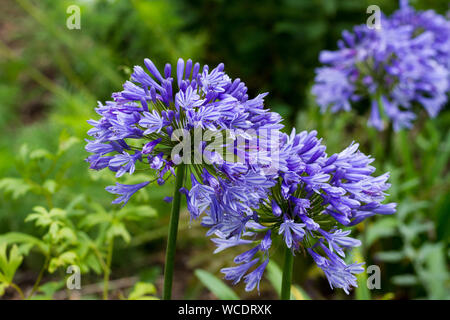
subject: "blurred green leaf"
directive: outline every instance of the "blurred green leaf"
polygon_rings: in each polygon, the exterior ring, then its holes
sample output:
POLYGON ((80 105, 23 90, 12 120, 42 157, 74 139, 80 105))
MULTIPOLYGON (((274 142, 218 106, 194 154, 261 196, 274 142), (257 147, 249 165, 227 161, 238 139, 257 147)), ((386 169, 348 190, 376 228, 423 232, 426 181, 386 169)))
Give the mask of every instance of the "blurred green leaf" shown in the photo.
POLYGON ((153 218, 157 216, 157 213, 155 209, 147 205, 142 205, 144 206, 135 206, 125 207, 118 211, 116 215, 117 218, 126 220, 130 220, 139 221, 144 218, 153 218))
POLYGON ((12 283, 15 274, 18 268, 21 264, 23 260, 23 256, 19 252, 17 245, 13 245, 9 252, 9 258, 7 252, 7 245, 4 243, 0 245, 0 283, 5 283, 9 285, 12 283))
POLYGON ((150 283, 141 282, 137 282, 134 286, 128 297, 129 300, 157 300, 158 298, 154 296, 156 293, 156 289, 154 285, 150 283))
POLYGON ((424 279, 425 286, 429 293, 429 297, 432 299, 450 299, 450 277, 447 269, 448 265, 446 261, 444 248, 442 244, 438 243, 436 244, 427 244, 423 246, 419 252, 419 261, 424 261, 425 268, 421 270, 420 274, 424 279))
POLYGON ((50 180, 46 180, 43 185, 43 188, 49 192, 51 194, 55 193, 57 189, 57 184, 55 180, 49 179, 50 180))
POLYGON ((397 234, 397 230, 398 220, 394 217, 383 217, 368 225, 366 232, 364 244, 368 249, 376 241, 381 238, 391 237, 397 234))
POLYGON ((35 300, 51 300, 56 292, 64 288, 64 287, 66 283, 62 280, 63 281, 50 281, 45 283, 45 284, 40 285, 38 291, 40 294, 35 295, 30 299, 35 300))
POLYGON ((405 257, 405 253, 401 251, 384 251, 382 252, 377 252, 375 256, 376 258, 382 261, 391 263, 398 262, 404 259, 405 257))
POLYGON ((44 158, 51 159, 53 158, 53 155, 48 151, 44 149, 38 149, 34 150, 30 153, 29 158, 33 160, 44 159, 44 158))
POLYGON ((200 269, 196 269, 195 274, 202 284, 206 287, 218 298, 222 300, 239 300, 239 297, 221 280, 212 274, 206 271, 200 269))
POLYGON ((42 253, 47 254, 48 250, 48 247, 46 243, 39 239, 30 235, 22 233, 16 232, 9 232, 0 236, 0 244, 12 244, 16 243, 32 245, 38 247, 38 248, 42 253))
POLYGON ((50 227, 54 233, 58 230, 55 229, 60 227, 58 226, 62 226, 62 222, 60 220, 65 217, 66 213, 64 209, 54 208, 49 211, 45 208, 40 206, 33 207, 33 213, 29 214, 25 220, 27 222, 34 221, 37 226, 46 227, 50 227))
POLYGON ((51 259, 49 264, 48 271, 51 273, 55 272, 59 267, 63 267, 68 266, 74 264, 76 264, 77 260, 77 256, 75 252, 71 251, 67 251, 58 256, 51 259))
POLYGON ((399 217, 400 221, 404 221, 410 213, 416 212, 427 208, 431 205, 429 201, 415 201, 412 199, 405 199, 398 207, 398 209, 396 215, 399 217))
POLYGON ((418 280, 416 276, 411 274, 404 274, 402 275, 397 275, 392 277, 391 280, 395 285, 402 286, 413 286, 418 284, 418 280))
POLYGON ((108 228, 107 233, 107 238, 111 240, 115 238, 116 237, 120 237, 127 243, 129 243, 131 239, 131 236, 125 226, 122 222, 113 222, 113 224, 108 228))
POLYGON ((58 155, 61 155, 73 146, 78 143, 79 143, 79 139, 75 137, 65 137, 62 135, 61 134, 58 150, 58 155))
POLYGON ((31 187, 27 182, 20 178, 2 178, 4 179, 0 179, 0 189, 3 189, 5 193, 7 193, 12 194, 13 199, 17 199, 20 197, 24 196, 27 192, 31 190, 31 187))

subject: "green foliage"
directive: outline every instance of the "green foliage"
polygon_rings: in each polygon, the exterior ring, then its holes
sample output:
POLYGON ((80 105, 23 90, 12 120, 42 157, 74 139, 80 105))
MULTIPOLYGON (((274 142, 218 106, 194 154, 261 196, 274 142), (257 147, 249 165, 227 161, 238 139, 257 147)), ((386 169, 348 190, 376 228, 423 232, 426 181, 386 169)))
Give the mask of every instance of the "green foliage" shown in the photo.
POLYGON ((413 267, 415 274, 406 273, 393 276, 391 280, 394 285, 401 286, 423 286, 425 289, 429 298, 434 299, 450 299, 450 275, 447 269, 444 247, 443 243, 434 243, 420 240, 424 233, 433 233, 435 227, 433 222, 424 220, 414 214, 421 208, 425 209, 429 208, 429 203, 419 204, 412 202, 405 202, 399 209, 396 229, 402 240, 403 246, 400 250, 382 251, 376 253, 376 259, 389 263, 400 263, 405 261, 409 261, 413 267))
POLYGON ((195 270, 195 274, 202 284, 206 287, 218 298, 222 300, 239 300, 239 297, 221 280, 212 274, 206 271, 199 269, 195 270))
POLYGON ((62 281, 49 281, 44 284, 40 285, 38 290, 36 294, 34 296, 30 297, 30 299, 35 300, 51 300, 58 291, 64 288, 66 282, 62 281))
MULTIPOLYGON (((358 287, 356 288, 355 289, 355 298, 358 300, 370 300, 371 298, 371 294, 367 284, 368 277, 366 272, 362 272, 356 275, 358 283, 358 287)), ((360 248, 355 248, 352 253, 352 255, 356 257, 355 258, 357 262, 363 262, 364 258, 362 256, 360 248)))
POLYGON ((0 189, 1 189, 7 194, 11 194, 13 198, 13 199, 17 199, 25 195, 29 190, 30 192, 31 187, 27 182, 22 179, 16 178, 4 178, 0 180, 0 189))
POLYGON ((134 286, 128 297, 128 300, 157 300, 157 297, 153 296, 156 294, 156 289, 154 285, 150 283, 141 282, 137 282, 134 286))
MULTIPOLYGON (((23 232, 8 232, 0 236, 0 259, 0 267, 3 273, 1 280, 3 294, 5 288, 12 284, 12 278, 23 257, 27 257, 33 250, 44 256, 44 263, 29 298, 34 298, 34 293, 38 293, 36 298, 44 298, 49 296, 53 287, 48 287, 41 288, 40 283, 45 272, 52 274, 59 270, 63 270, 71 265, 78 265, 83 274, 91 272, 107 275, 104 280, 106 288, 109 278, 113 252, 113 243, 120 237, 126 245, 131 239, 129 228, 130 223, 139 223, 157 216, 156 211, 148 205, 130 206, 123 210, 113 209, 108 210, 103 206, 83 195, 76 196, 62 208, 52 206, 56 195, 64 190, 67 184, 64 174, 64 164, 62 160, 70 149, 79 144, 79 140, 67 136, 63 133, 60 138, 58 146, 55 153, 43 148, 31 149, 25 144, 20 148, 17 165, 20 170, 21 178, 5 178, 0 181, 0 189, 14 200, 24 197, 31 194, 45 197, 48 208, 42 205, 34 206, 31 213, 26 216, 25 222, 34 225, 34 229, 38 236, 34 236, 23 232), (6 258, 6 246, 12 244, 9 261, 6 258)), ((134 293, 135 298, 145 296, 134 293)))
POLYGON ((7 248, 6 244, 0 244, 0 295, 3 295, 6 288, 13 284, 13 279, 16 272, 18 268, 21 264, 23 260, 23 256, 19 253, 19 249, 16 245, 12 246, 9 252, 9 258, 7 252, 7 248))

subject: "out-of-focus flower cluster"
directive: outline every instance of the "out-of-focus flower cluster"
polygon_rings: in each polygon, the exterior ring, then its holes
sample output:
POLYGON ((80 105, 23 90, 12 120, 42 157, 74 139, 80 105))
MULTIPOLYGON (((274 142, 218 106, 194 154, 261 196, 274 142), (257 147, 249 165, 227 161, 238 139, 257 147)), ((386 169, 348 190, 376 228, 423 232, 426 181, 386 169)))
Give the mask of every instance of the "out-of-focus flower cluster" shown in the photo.
POLYGON ((391 214, 395 212, 395 204, 381 204, 385 197, 385 191, 391 186, 387 183, 388 173, 377 177, 371 176, 376 169, 369 164, 374 160, 358 151, 358 144, 353 143, 340 153, 329 156, 324 152, 326 148, 316 136, 315 131, 296 134, 294 130, 291 135, 281 134, 280 166, 276 176, 268 176, 263 180, 261 175, 236 174, 225 180, 204 173, 201 183, 193 178, 193 187, 187 195, 189 209, 195 218, 204 213, 202 224, 210 228, 208 234, 218 236, 212 240, 218 245, 216 252, 238 245, 254 244, 253 248, 241 254, 234 259, 238 266, 222 269, 226 279, 238 283, 243 277, 247 284, 245 289, 249 291, 258 286, 269 259, 269 251, 273 237, 278 234, 282 236, 285 244, 293 253, 306 249, 327 277, 331 287, 343 288, 346 293, 353 286, 357 286, 355 274, 364 270, 359 263, 347 264, 342 259, 345 255, 343 249, 359 246, 361 241, 349 237, 350 231, 344 227, 357 224, 366 218, 378 214, 391 214), (249 270, 259 263, 259 267, 249 270))
MULTIPOLYGON (((218 166, 225 171, 232 171, 235 165, 226 162, 220 154, 213 152, 205 153, 206 141, 197 141, 197 146, 189 142, 194 130, 198 129, 213 132, 224 132, 224 136, 235 138, 242 133, 245 139, 252 139, 243 133, 253 129, 257 138, 259 130, 264 131, 277 130, 282 128, 280 115, 264 109, 263 101, 265 94, 261 94, 253 99, 248 98, 246 85, 238 79, 233 81, 225 72, 223 63, 211 70, 206 65, 201 69, 200 64, 179 59, 175 72, 175 78, 172 77, 172 68, 170 64, 165 65, 164 72, 160 73, 152 61, 145 58, 145 70, 139 66, 135 67, 130 81, 124 82, 123 91, 112 94, 113 100, 99 105, 96 111, 102 118, 88 121, 94 127, 87 133, 94 139, 87 141, 86 150, 94 154, 87 158, 91 169, 98 170, 108 168, 116 173, 116 177, 120 177, 126 173, 133 174, 139 161, 143 163, 142 168, 156 171, 156 181, 161 185, 175 172, 174 167, 183 161, 182 154, 172 152, 180 142, 189 143, 189 153, 200 148, 200 154, 206 156, 210 164, 218 166)), ((114 186, 107 187, 107 191, 120 195, 113 203, 126 203, 133 194, 151 182, 147 181, 136 185, 127 185, 118 183, 114 186)), ((232 152, 237 150, 231 141, 232 152)), ((199 168, 194 166, 193 171, 199 172, 199 168)))
POLYGON ((320 60, 325 66, 318 69, 312 91, 323 112, 329 108, 333 113, 341 110, 348 111, 352 108, 352 103, 365 99, 370 100, 371 108, 368 124, 380 130, 386 128, 385 121, 391 121, 395 130, 410 128, 420 106, 424 107, 430 117, 435 117, 446 102, 450 84, 450 21, 432 10, 424 11, 417 11, 409 5, 407 1, 401 0, 399 9, 389 17, 382 16, 380 29, 372 29, 364 25, 356 26, 352 32, 344 31, 338 45, 338 51, 323 51, 320 56, 320 60))

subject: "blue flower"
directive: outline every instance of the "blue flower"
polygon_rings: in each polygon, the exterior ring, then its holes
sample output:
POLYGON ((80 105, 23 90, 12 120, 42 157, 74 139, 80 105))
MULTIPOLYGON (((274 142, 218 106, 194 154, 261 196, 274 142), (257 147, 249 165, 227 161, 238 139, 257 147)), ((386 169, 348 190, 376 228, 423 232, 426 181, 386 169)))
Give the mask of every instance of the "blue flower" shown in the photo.
POLYGON ((200 99, 200 97, 193 88, 192 86, 188 86, 185 92, 181 91, 176 94, 175 97, 175 105, 177 109, 181 108, 185 110, 188 110, 196 108, 201 106, 204 102, 204 100, 200 99))
POLYGON ((340 246, 347 247, 345 248, 357 247, 361 245, 361 241, 347 236, 350 234, 350 230, 345 231, 341 230, 336 230, 332 233, 319 229, 318 230, 324 237, 327 241, 329 245, 329 249, 332 251, 336 251, 340 256, 345 257, 344 252, 340 246))
POLYGON ((298 243, 302 241, 304 236, 305 236, 305 230, 302 228, 305 227, 305 224, 299 223, 295 223, 293 219, 284 219, 286 220, 282 223, 281 224, 279 230, 279 234, 283 234, 283 237, 287 247, 290 248, 294 245, 295 247, 297 243, 298 243))
POLYGON ((171 197, 166 196, 163 200, 167 203, 171 203, 173 201, 173 197, 171 197))
MULTIPOLYGON (((259 254, 267 259, 245 277, 247 291, 258 286, 269 257, 273 234, 281 235, 287 248, 291 248, 292 254, 306 248, 317 265, 321 268, 333 288, 342 288, 347 294, 350 288, 356 286, 356 279, 354 275, 362 270, 361 264, 355 263, 347 265, 339 256, 344 257, 346 251, 361 245, 361 241, 350 237, 350 230, 343 229, 356 224, 375 214, 393 214, 397 208, 395 203, 383 204, 389 188, 388 173, 377 176, 373 175, 376 169, 371 165, 373 159, 359 151, 358 143, 352 143, 341 152, 328 156, 325 147, 315 131, 298 133, 294 131, 289 135, 283 134, 281 140, 280 163, 284 163, 275 174, 264 175, 264 165, 253 166, 251 171, 240 166, 223 172, 229 172, 226 180, 204 176, 201 181, 195 181, 195 188, 200 189, 199 185, 211 187, 207 195, 207 201, 202 204, 203 224, 211 230, 206 234, 219 236, 211 239, 219 246, 218 252, 230 247, 253 244, 253 246, 235 258, 236 263, 248 262, 259 254), (250 176, 260 173, 259 177, 248 179, 244 178, 250 171, 250 176)), ((249 268, 237 267, 226 270, 239 270, 239 276, 233 277, 235 284, 249 268)), ((188 201, 201 201, 205 195, 192 193, 188 201)))
POLYGON ((117 182, 115 186, 110 186, 106 187, 106 191, 110 192, 111 193, 120 195, 122 195, 113 201, 114 204, 123 203, 122 207, 123 206, 127 203, 131 196, 139 190, 149 184, 149 182, 138 183, 140 184, 131 185, 127 185, 118 183, 117 182))
POLYGON ((141 153, 137 150, 134 155, 130 155, 130 154, 124 151, 122 154, 118 154, 113 157, 109 162, 109 166, 114 168, 118 168, 116 175, 116 177, 120 177, 121 176, 127 172, 129 172, 130 175, 134 173, 135 169, 135 165, 136 161, 141 159, 141 153))
POLYGON ((212 240, 217 246, 217 247, 213 253, 217 253, 226 249, 232 247, 245 244, 249 244, 253 242, 252 241, 243 239, 239 239, 241 238, 235 236, 235 237, 228 238, 219 232, 215 232, 218 237, 219 238, 213 238, 212 240))
POLYGON ((107 157, 99 155, 100 154, 95 154, 90 156, 85 160, 90 163, 90 169, 99 170, 103 169, 107 167, 108 167, 110 160, 114 157, 110 156, 107 156, 107 157))
POLYGON ((262 276, 267 265, 269 261, 269 259, 267 259, 262 263, 253 271, 245 276, 244 279, 245 283, 247 284, 245 288, 246 291, 252 291, 256 286, 258 291, 259 291, 259 286, 262 276))
POLYGON ((153 157, 149 156, 150 167, 155 170, 159 170, 164 164, 163 153, 159 153, 158 155, 154 156, 153 157), (151 162, 150 160, 151 158, 151 162))
POLYGON ((150 154, 152 152, 156 145, 160 143, 162 139, 163 138, 160 138, 153 140, 145 144, 142 149, 142 153, 145 154, 150 154))
MULTIPOLYGON (((280 116, 264 108, 264 98, 266 94, 262 94, 253 99, 249 99, 246 85, 238 79, 233 80, 225 73, 223 63, 212 69, 189 60, 185 61, 180 58, 177 63, 174 78, 172 76, 172 65, 166 64, 162 73, 149 58, 144 60, 145 68, 135 65, 131 80, 123 83, 123 90, 112 94, 112 101, 108 101, 104 104, 99 103, 96 111, 100 116, 100 120, 89 120, 88 123, 94 127, 87 132, 93 139, 87 141, 86 150, 94 154, 85 159, 90 163, 90 168, 100 170, 108 167, 119 177, 127 172, 133 174, 138 164, 137 160, 143 163, 139 170, 156 170, 158 184, 164 184, 175 172, 174 168, 184 160, 180 154, 171 154, 184 137, 173 137, 178 129, 188 136, 197 128, 207 129, 219 133, 226 138, 235 137, 233 130, 255 129, 255 136, 245 135, 246 140, 259 139, 258 129, 278 131, 282 126, 280 116)), ((209 168, 215 175, 218 171, 227 176, 239 174, 236 170, 248 169, 246 165, 236 167, 233 160, 229 165, 220 153, 207 150, 206 141, 195 141, 191 141, 191 150, 200 150, 211 163, 209 168)), ((224 146, 228 152, 249 157, 244 144, 234 147, 234 138, 224 146)), ((248 172, 248 179, 255 178, 248 172)), ((200 171, 195 169, 196 175, 200 171)))
POLYGON ((257 263, 259 259, 255 259, 251 261, 234 267, 225 268, 221 269, 221 272, 225 274, 224 278, 227 280, 232 280, 234 284, 238 283, 251 267, 257 263))
POLYGON ((191 218, 195 219, 199 217, 210 205, 212 200, 211 199, 215 192, 211 186, 200 184, 192 173, 191 178, 192 186, 187 196, 188 201, 188 208, 191 215, 191 218))
POLYGON ((245 252, 235 257, 234 262, 240 264, 238 263, 246 262, 250 262, 255 255, 259 250, 260 249, 259 246, 256 246, 245 252))
POLYGON ((113 145, 108 143, 104 143, 88 141, 88 142, 85 148, 86 150, 87 151, 91 153, 95 153, 99 155, 100 156, 114 151, 114 149, 113 145))
POLYGON ((335 254, 329 250, 322 244, 320 244, 320 248, 324 251, 328 259, 320 255, 310 248, 307 249, 309 254, 311 255, 316 263, 324 272, 329 282, 331 288, 339 288, 343 289, 346 294, 349 294, 349 289, 352 287, 358 287, 357 283, 357 279, 355 275, 364 271, 364 268, 362 267, 363 263, 355 263, 348 265, 340 258, 335 254))
POLYGON ((145 128, 147 128, 143 133, 147 135, 155 132, 159 133, 163 127, 164 121, 160 114, 155 110, 152 110, 152 113, 148 112, 143 112, 143 118, 139 121, 139 125, 145 128))
POLYGON ((275 199, 272 199, 271 204, 273 214, 277 217, 281 216, 282 212, 282 210, 277 203, 275 199))
POLYGON ((260 244, 259 247, 260 250, 265 253, 269 253, 268 252, 272 244, 271 234, 271 230, 269 229, 266 233, 266 234, 260 244))
POLYGON ((353 32, 344 31, 338 43, 338 51, 322 51, 318 60, 325 65, 317 69, 315 81, 312 91, 322 111, 329 109, 334 113, 341 110, 350 111, 354 103, 365 98, 371 101, 370 115, 367 124, 379 130, 385 129, 387 120, 392 122, 394 130, 412 127, 412 123, 417 117, 417 107, 422 106, 428 113, 430 117, 435 117, 446 103, 450 83, 450 21, 432 10, 424 11, 415 11, 406 0, 401 0, 400 8, 389 17, 382 16, 381 30, 371 29, 364 25, 354 27, 353 32))

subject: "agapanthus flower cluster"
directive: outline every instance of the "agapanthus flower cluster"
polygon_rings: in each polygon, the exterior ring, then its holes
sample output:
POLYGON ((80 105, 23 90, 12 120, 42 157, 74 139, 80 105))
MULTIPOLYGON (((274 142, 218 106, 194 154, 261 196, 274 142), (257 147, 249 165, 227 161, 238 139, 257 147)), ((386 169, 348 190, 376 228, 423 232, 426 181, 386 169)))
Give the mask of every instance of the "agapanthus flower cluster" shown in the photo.
MULTIPOLYGON (((224 71, 224 65, 220 64, 212 70, 206 65, 201 68, 199 63, 193 63, 190 59, 185 62, 180 57, 173 77, 171 64, 166 64, 161 74, 151 60, 145 59, 145 69, 136 65, 130 81, 126 81, 122 91, 112 94, 113 101, 98 105, 96 111, 102 118, 88 121, 94 127, 87 133, 94 139, 87 141, 86 150, 94 154, 87 158, 91 169, 98 170, 108 168, 116 173, 116 177, 134 173, 137 165, 155 171, 157 183, 161 185, 171 176, 175 174, 175 166, 184 161, 183 156, 192 156, 173 152, 180 143, 189 143, 189 153, 199 149, 200 154, 206 156, 209 163, 225 170, 233 170, 234 164, 228 165, 221 155, 215 152, 205 152, 207 141, 190 139, 195 130, 206 130, 223 133, 226 138, 231 138, 231 152, 235 152, 237 148, 232 140, 242 134, 246 139, 261 138, 257 130, 277 130, 282 128, 280 116, 264 108, 263 101, 266 94, 261 94, 252 99, 248 98, 246 85, 239 79, 232 80, 224 71), (250 129, 255 133, 253 137, 245 135, 250 129)), ((133 194, 151 182, 146 181, 135 185, 127 185, 118 183, 114 186, 107 187, 107 191, 120 195, 113 203, 126 203, 133 194)), ((200 172, 196 166, 194 172, 200 172)))
POLYGON ((124 90, 113 94, 113 100, 99 105, 96 111, 102 118, 88 121, 94 127, 87 132, 93 139, 87 141, 86 150, 92 153, 87 159, 92 169, 99 170, 107 168, 116 173, 117 178, 141 169, 153 171, 155 179, 132 185, 118 183, 105 189, 120 196, 112 202, 127 204, 132 195, 155 180, 160 185, 176 173, 175 168, 182 163, 189 166, 191 186, 188 190, 185 185, 178 191, 185 194, 192 221, 200 218, 203 226, 209 228, 208 234, 217 245, 217 252, 233 246, 254 244, 252 248, 233 259, 238 266, 222 269, 226 279, 236 283, 244 279, 248 291, 258 287, 269 260, 273 237, 280 236, 288 249, 294 254, 300 251, 308 252, 315 262, 324 272, 332 287, 341 288, 346 292, 352 287, 357 286, 355 274, 363 270, 360 263, 346 264, 344 249, 358 246, 361 242, 350 237, 346 227, 354 225, 375 214, 393 214, 396 204, 382 204, 388 188, 388 173, 374 178, 375 168, 369 164, 374 160, 358 151, 358 145, 354 143, 340 153, 329 156, 325 153, 326 148, 313 132, 287 135, 281 132, 281 116, 264 108, 265 93, 249 100, 245 84, 238 79, 233 81, 225 72, 223 63, 211 70, 191 61, 178 60, 174 79, 170 63, 161 74, 151 60, 145 59, 146 70, 136 65, 132 78, 123 85, 124 90), (198 130, 205 130, 209 133, 197 140, 198 130), (212 149, 210 142, 212 135, 217 139, 212 149), (200 162, 195 162, 195 157, 196 152, 201 154, 200 162))
POLYGON ((437 13, 433 10, 417 11, 410 5, 408 0, 400 0, 400 9, 393 13, 389 20, 389 24, 391 28, 406 26, 411 26, 417 35, 423 32, 430 32, 433 36, 433 48, 435 51, 437 61, 448 68, 450 68, 450 21, 445 17, 437 13))
POLYGON ((346 256, 344 250, 360 245, 360 241, 349 236, 350 232, 346 227, 355 225, 367 218, 376 214, 391 214, 395 212, 395 203, 382 204, 390 185, 387 181, 388 173, 373 177, 375 168, 370 165, 373 159, 358 151, 358 144, 353 143, 342 152, 328 156, 321 140, 316 137, 316 131, 296 134, 294 130, 291 135, 281 134, 281 145, 279 167, 276 176, 267 176, 265 180, 259 175, 241 172, 226 180, 214 177, 205 172, 201 182, 194 180, 194 186, 187 195, 190 210, 195 212, 196 217, 204 213, 202 224, 210 228, 209 235, 216 235, 212 240, 217 244, 217 252, 233 246, 253 244, 252 248, 233 259, 237 266, 222 269, 226 280, 232 280, 234 285, 244 278, 247 292, 258 286, 269 260, 272 239, 277 235, 282 237, 284 243, 294 254, 298 252, 308 252, 315 262, 324 272, 332 288, 342 288, 347 294, 351 287, 357 286, 355 274, 364 271, 361 263, 348 264, 342 259, 346 256))
POLYGON ((323 112, 329 108, 333 112, 350 110, 355 102, 367 99, 372 103, 368 124, 379 130, 386 128, 386 121, 391 121, 395 130, 411 127, 413 120, 417 118, 416 111, 423 107, 431 117, 435 117, 446 103, 449 89, 450 71, 450 21, 431 10, 425 11, 415 11, 406 1, 402 0, 400 8, 390 17, 381 16, 381 28, 377 29, 362 25, 354 27, 353 32, 344 31, 338 45, 338 51, 322 51, 318 60, 326 66, 317 69, 315 82, 312 91, 323 112))

